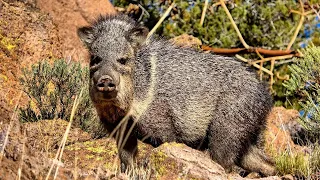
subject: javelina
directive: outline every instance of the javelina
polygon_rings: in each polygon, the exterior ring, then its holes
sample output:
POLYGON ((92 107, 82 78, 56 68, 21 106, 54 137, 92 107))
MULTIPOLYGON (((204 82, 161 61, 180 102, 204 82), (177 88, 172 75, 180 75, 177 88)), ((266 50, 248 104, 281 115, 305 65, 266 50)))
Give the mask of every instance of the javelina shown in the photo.
POLYGON ((260 172, 266 175, 274 174, 274 168, 258 147, 266 124, 266 118, 272 106, 272 100, 265 85, 258 80, 255 71, 231 57, 226 57, 200 52, 194 49, 177 47, 168 41, 155 37, 147 38, 148 30, 125 15, 110 15, 99 19, 89 27, 78 28, 78 35, 89 50, 91 55, 90 66, 90 95, 101 120, 105 125, 108 131, 112 132, 123 118, 127 117, 128 121, 124 123, 125 133, 129 133, 125 139, 123 135, 124 146, 119 145, 119 154, 123 171, 132 164, 132 160, 137 152, 137 139, 144 138, 144 142, 150 143, 155 147, 165 142, 176 142, 183 143, 193 148, 206 149, 210 152, 212 159, 227 169, 238 166, 250 171, 260 172), (129 131, 131 126, 134 131, 129 131))

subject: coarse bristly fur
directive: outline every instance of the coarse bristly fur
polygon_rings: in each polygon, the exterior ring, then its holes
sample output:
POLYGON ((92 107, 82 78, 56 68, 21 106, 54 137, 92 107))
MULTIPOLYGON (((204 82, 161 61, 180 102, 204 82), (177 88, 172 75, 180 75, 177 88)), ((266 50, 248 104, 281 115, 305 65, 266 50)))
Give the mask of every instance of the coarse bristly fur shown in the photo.
POLYGON ((90 69, 90 95, 100 118, 110 133, 126 115, 129 119, 123 132, 130 133, 122 148, 118 149, 123 171, 132 165, 132 160, 137 152, 137 139, 142 139, 156 147, 165 142, 176 142, 183 143, 191 147, 209 151, 213 160, 229 170, 237 165, 249 171, 259 172, 265 175, 271 175, 275 173, 272 163, 264 154, 261 146, 266 123, 266 118, 272 107, 272 99, 265 85, 257 79, 255 71, 239 62, 235 58, 203 53, 193 49, 177 47, 168 41, 154 37, 147 39, 148 30, 125 15, 109 15, 98 20, 89 27, 79 28, 78 35, 90 51, 91 56, 90 69), (98 91, 96 85, 103 75, 108 75, 117 88, 112 94, 98 91), (131 133, 129 129, 132 125, 136 125, 131 133))

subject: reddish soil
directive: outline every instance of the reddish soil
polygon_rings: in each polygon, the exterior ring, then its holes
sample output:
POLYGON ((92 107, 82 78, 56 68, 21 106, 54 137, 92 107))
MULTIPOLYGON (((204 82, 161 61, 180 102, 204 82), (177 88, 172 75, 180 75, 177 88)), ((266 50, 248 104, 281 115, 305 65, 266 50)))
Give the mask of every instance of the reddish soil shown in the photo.
POLYGON ((77 28, 89 25, 89 23, 95 20, 100 14, 103 15, 110 13, 115 13, 114 8, 108 0, 68 0, 64 1, 58 0, 36 0, 37 6, 44 12, 49 14, 53 19, 53 23, 57 26, 58 30, 58 35, 62 42, 63 52, 62 50, 63 57, 70 57, 74 60, 79 61, 86 61, 87 55, 87 51, 82 44, 76 34, 77 28))

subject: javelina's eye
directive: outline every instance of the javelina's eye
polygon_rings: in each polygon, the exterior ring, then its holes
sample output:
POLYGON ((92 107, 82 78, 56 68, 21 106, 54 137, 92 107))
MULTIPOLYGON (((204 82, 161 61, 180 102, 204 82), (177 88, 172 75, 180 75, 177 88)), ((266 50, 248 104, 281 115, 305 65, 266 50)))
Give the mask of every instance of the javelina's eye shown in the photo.
POLYGON ((101 58, 97 56, 91 55, 90 66, 92 66, 100 63, 102 60, 101 58))
POLYGON ((127 59, 125 58, 121 58, 117 60, 120 64, 125 65, 127 61, 127 59))

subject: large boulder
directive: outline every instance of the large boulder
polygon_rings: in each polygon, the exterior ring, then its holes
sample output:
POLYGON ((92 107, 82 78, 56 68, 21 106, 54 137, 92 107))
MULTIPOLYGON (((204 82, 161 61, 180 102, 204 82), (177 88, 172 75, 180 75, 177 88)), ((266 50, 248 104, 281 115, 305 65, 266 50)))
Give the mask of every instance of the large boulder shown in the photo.
MULTIPOLYGON (((51 18, 45 14, 27 4, 17 1, 4 0, 0 2, 0 57, 1 61, 0 72, 0 94, 1 104, 5 104, 12 107, 17 103, 21 88, 18 80, 21 75, 21 68, 24 67, 29 66, 34 63, 44 59, 49 59, 55 57, 62 57, 61 51, 62 52, 60 40, 57 34, 58 31, 51 18)), ((20 100, 19 104, 25 104, 27 97, 23 96, 20 100)))
POLYGON ((297 121, 299 115, 297 110, 290 109, 286 109, 283 107, 274 107, 269 115, 267 119, 267 129, 265 134, 266 140, 266 145, 267 151, 271 154, 280 153, 285 151, 286 150, 295 150, 299 151, 303 149, 301 146, 295 144, 291 138, 292 130, 291 126, 295 125, 299 126, 299 123, 297 121))
POLYGON ((66 0, 62 1, 52 0, 35 0, 37 7, 41 9, 41 11, 48 13, 53 19, 54 24, 58 27, 58 35, 62 42, 63 52, 63 57, 71 57, 72 60, 83 61, 87 59, 88 52, 84 47, 77 36, 77 28, 83 26, 87 26, 91 22, 98 18, 101 15, 116 13, 116 12, 111 3, 107 0, 66 0))
POLYGON ((215 180, 222 180, 227 179, 227 175, 222 167, 210 159, 209 155, 186 146, 186 145, 174 143, 166 143, 153 150, 150 157, 150 164, 155 170, 154 176, 158 179, 192 179, 215 180))

